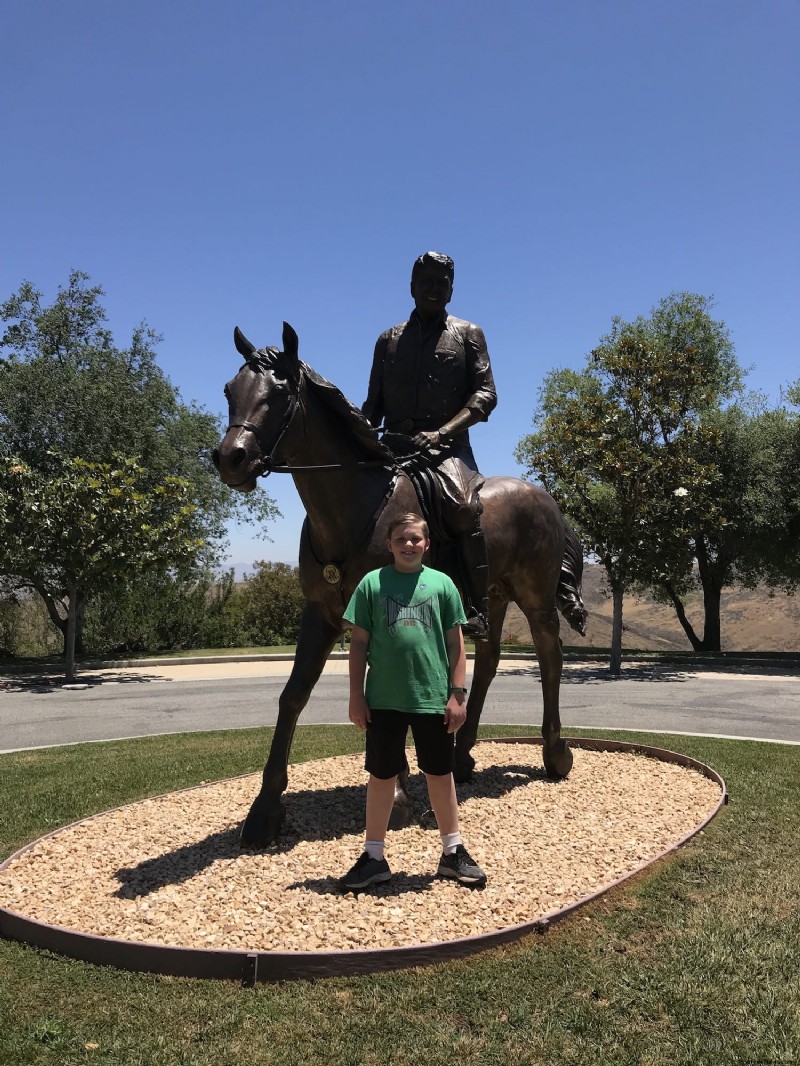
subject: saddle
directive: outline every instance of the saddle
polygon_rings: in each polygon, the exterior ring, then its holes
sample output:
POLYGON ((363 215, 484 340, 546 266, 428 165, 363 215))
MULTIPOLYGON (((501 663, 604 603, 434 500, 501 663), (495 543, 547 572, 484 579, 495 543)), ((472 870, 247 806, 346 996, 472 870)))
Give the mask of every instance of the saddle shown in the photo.
POLYGON ((395 432, 387 432, 383 434, 382 440, 391 450, 401 471, 411 482, 415 490, 423 516, 428 524, 431 540, 435 546, 449 546, 454 543, 454 538, 445 516, 445 500, 441 482, 431 459, 418 451, 411 438, 403 434, 395 432))

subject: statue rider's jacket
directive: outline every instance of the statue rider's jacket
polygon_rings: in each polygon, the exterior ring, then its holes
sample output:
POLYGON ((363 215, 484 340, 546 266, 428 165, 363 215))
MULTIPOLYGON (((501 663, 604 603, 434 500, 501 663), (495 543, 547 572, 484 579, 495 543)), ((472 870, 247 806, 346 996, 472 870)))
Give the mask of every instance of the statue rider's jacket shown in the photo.
MULTIPOLYGON (((484 334, 479 326, 445 313, 432 323, 421 320, 415 309, 408 321, 383 332, 376 343, 367 398, 362 410, 372 425, 378 427, 383 421, 385 430, 412 435, 423 430, 438 429, 465 407, 471 408, 484 422, 498 402, 484 334)), ((457 443, 457 451, 470 447, 466 430, 457 443)))

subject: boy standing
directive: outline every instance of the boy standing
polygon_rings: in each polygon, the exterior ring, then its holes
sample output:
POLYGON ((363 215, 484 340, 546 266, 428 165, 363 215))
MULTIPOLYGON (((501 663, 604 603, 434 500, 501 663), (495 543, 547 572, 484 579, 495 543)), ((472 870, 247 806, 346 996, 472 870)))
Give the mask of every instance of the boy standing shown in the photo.
POLYGON ((367 789, 365 849, 351 870, 338 882, 342 889, 355 891, 389 879, 392 873, 384 856, 384 841, 393 804, 396 777, 405 765, 405 739, 410 725, 420 768, 425 775, 431 806, 436 816, 444 847, 437 873, 475 887, 486 885, 486 875, 467 853, 459 832, 458 807, 452 771, 455 733, 466 720, 466 660, 461 626, 466 619, 457 589, 447 575, 423 565, 423 557, 430 544, 427 524, 418 514, 408 513, 390 523, 387 545, 393 556, 393 564, 366 574, 357 587, 343 617, 353 626, 349 659, 350 688, 349 719, 366 734, 366 769, 370 775, 367 789))

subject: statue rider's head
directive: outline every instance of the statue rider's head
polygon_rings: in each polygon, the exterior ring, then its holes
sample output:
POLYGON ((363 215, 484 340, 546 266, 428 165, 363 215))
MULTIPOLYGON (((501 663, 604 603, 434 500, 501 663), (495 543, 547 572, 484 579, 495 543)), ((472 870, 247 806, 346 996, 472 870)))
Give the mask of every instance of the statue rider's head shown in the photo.
POLYGON ((442 315, 452 296, 454 276, 454 261, 448 256, 437 252, 429 251, 418 257, 413 266, 411 280, 411 294, 420 317, 430 319, 442 315))

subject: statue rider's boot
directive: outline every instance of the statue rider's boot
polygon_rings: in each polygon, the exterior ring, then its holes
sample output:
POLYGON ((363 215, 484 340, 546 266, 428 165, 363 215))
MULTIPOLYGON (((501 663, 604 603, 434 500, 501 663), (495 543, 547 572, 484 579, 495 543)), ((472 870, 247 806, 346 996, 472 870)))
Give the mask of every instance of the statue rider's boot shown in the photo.
POLYGON ((482 531, 479 527, 468 533, 460 534, 457 539, 457 545, 467 619, 467 624, 461 627, 464 635, 474 640, 487 640, 489 634, 488 611, 488 563, 485 539, 482 531))

